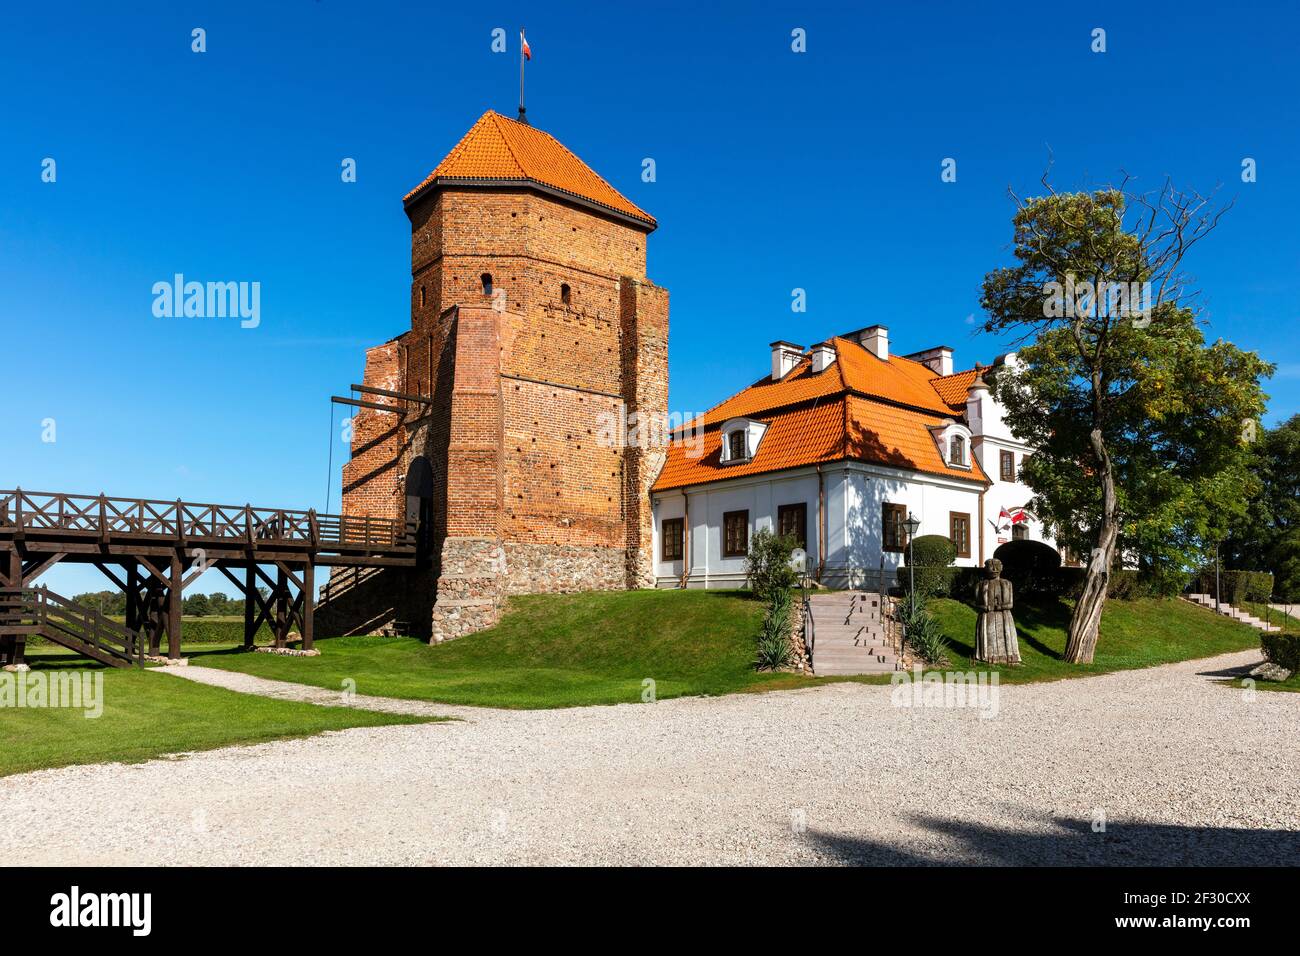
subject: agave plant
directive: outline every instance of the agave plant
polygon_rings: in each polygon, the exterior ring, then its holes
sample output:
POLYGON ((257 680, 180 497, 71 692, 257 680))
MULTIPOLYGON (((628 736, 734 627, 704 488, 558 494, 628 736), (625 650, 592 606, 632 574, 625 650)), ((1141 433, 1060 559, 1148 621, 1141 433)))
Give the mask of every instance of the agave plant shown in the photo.
POLYGON ((760 669, 774 670, 787 666, 792 662, 793 656, 790 642, 791 604, 790 592, 783 588, 772 591, 757 641, 757 651, 756 666, 760 669))

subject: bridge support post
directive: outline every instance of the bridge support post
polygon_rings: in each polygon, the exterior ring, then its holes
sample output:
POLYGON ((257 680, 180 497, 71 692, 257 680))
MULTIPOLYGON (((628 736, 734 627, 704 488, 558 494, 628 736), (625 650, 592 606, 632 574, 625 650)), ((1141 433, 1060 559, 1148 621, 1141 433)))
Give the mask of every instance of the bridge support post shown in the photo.
POLYGON ((4 560, 0 562, 0 577, 4 577, 3 586, 9 588, 21 588, 23 583, 23 572, 21 555, 16 546, 5 550, 4 555, 4 560))
POLYGON ((244 647, 251 650, 255 645, 255 638, 257 627, 257 596, 256 573, 255 565, 250 563, 246 569, 244 593, 244 647))
POLYGON ((170 582, 167 591, 167 626, 169 646, 168 651, 168 659, 175 660, 180 659, 182 595, 182 563, 178 554, 171 557, 170 582))
POLYGON ((286 646, 289 627, 289 594, 286 570, 282 567, 278 567, 277 572, 275 592, 272 597, 274 604, 274 628, 275 646, 280 649, 286 646))
POLYGON ((126 597, 125 622, 128 629, 138 633, 142 632, 143 617, 140 590, 141 585, 138 566, 134 561, 128 562, 124 561, 126 576, 126 597))
POLYGON ((301 614, 301 646, 303 650, 312 650, 314 645, 314 600, 315 596, 314 573, 314 566, 309 560, 304 569, 301 596, 302 605, 301 614))

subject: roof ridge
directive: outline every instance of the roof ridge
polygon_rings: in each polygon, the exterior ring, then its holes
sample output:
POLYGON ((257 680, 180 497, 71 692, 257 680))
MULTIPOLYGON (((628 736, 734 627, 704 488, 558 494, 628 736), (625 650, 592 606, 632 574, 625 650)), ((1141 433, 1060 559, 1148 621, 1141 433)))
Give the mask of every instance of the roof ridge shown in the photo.
MULTIPOLYGON (((515 164, 524 178, 535 179, 535 178, 520 159, 511 143, 509 138, 503 131, 498 121, 494 127, 515 164)), ((497 121, 507 118, 494 110, 489 110, 487 114, 497 121)))
MULTIPOLYGON (((527 123, 512 119, 493 110, 489 110, 493 115, 499 119, 509 122, 522 129, 527 130, 540 134, 548 139, 565 154, 592 174, 598 181, 648 217, 647 213, 625 196, 589 164, 550 132, 527 123)), ((508 137, 503 136, 509 150, 526 177, 541 182, 519 159, 510 143, 508 137)), ((611 208, 608 204, 595 200, 601 205, 611 208)), ((566 192, 570 190, 561 190, 566 192)))

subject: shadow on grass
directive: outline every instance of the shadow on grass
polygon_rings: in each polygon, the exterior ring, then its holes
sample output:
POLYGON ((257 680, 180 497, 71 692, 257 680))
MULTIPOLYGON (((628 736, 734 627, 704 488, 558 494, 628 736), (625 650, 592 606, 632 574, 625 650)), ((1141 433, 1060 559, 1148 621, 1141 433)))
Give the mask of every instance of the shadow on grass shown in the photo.
POLYGON ((1068 632, 1072 609, 1069 605, 1059 600, 1043 599, 1030 599, 1017 604, 1013 612, 1016 619, 1019 638, 1043 656, 1056 660, 1063 660, 1063 652, 1052 648, 1037 639, 1032 633, 1028 633, 1025 628, 1040 630, 1046 628, 1056 629, 1068 632))
POLYGON ((1056 865, 1123 866, 1217 865, 1288 866, 1300 865, 1300 832, 1289 830, 1238 829, 1108 821, 1104 832, 1094 832, 1090 820, 1044 817, 1035 822, 1048 825, 1051 829, 1026 832, 919 814, 910 821, 942 839, 942 858, 931 858, 883 841, 809 830, 806 836, 844 865, 932 866, 959 863, 1011 866, 1056 865))

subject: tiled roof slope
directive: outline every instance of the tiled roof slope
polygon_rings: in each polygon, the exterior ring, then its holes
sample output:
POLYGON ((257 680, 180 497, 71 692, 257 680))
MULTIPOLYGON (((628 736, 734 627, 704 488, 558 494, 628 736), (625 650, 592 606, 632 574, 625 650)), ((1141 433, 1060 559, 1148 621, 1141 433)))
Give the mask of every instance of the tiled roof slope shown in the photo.
POLYGON ((938 377, 932 380, 932 385, 943 401, 956 408, 964 408, 969 390, 977 374, 978 369, 971 369, 950 375, 938 377))
POLYGON ((836 362, 815 374, 807 357, 777 383, 765 378, 712 409, 704 415, 703 455, 694 455, 688 442, 674 441, 654 489, 658 491, 844 459, 853 459, 904 469, 981 482, 988 481, 976 462, 968 469, 948 465, 928 429, 956 416, 956 405, 964 403, 964 391, 958 399, 959 380, 975 371, 940 377, 921 363, 895 356, 884 362, 852 340, 835 338, 836 362), (746 416, 769 425, 751 461, 725 465, 720 462, 723 421, 746 416))
POLYGON ((403 199, 408 202, 436 181, 444 179, 499 180, 506 182, 532 181, 637 219, 654 228, 656 224, 654 218, 629 201, 549 133, 488 110, 474 125, 429 175, 403 199))

